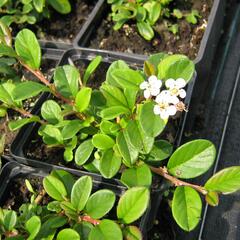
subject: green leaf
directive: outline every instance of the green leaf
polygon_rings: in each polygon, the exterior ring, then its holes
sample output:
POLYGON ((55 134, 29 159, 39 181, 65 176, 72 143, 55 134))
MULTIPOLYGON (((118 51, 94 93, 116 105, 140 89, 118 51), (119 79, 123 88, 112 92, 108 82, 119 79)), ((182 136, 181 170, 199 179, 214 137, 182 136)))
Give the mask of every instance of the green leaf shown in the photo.
POLYGON ((156 70, 154 65, 148 61, 145 61, 144 64, 144 73, 145 73, 147 77, 149 77, 153 75, 156 75, 156 70))
POLYGON ((102 61, 102 57, 100 56, 96 56, 91 62, 88 66, 85 72, 83 79, 83 84, 86 85, 89 78, 97 68, 101 62, 102 61))
POLYGON ((112 149, 107 149, 103 154, 100 160, 100 164, 99 169, 101 174, 106 178, 111 178, 115 176, 119 170, 122 162, 121 159, 121 157, 116 154, 112 149))
POLYGON ((117 208, 117 215, 119 220, 126 224, 129 224, 135 221, 141 217, 144 213, 148 206, 150 195, 149 191, 147 188, 143 187, 133 187, 125 192, 123 196, 120 199, 117 208))
POLYGON ((47 87, 42 84, 36 82, 28 81, 27 82, 23 82, 19 84, 18 83, 13 91, 13 96, 14 100, 19 101, 25 100, 36 96, 42 92, 44 92, 49 91, 47 87))
POLYGON ((152 137, 147 136, 142 129, 141 126, 138 121, 134 120, 130 120, 128 124, 126 130, 129 137, 129 139, 132 145, 133 146, 140 152, 146 154, 148 154, 151 150, 153 146, 154 142, 154 138, 152 137))
POLYGON ((17 55, 13 48, 2 43, 0 43, 0 54, 1 58, 3 56, 11 57, 15 57, 13 58, 17 57, 17 55))
POLYGON ((25 64, 26 64, 33 69, 36 70, 40 68, 41 60, 41 49, 37 39, 35 35, 32 31, 27 29, 22 29, 17 35, 15 41, 15 49, 17 53, 25 64))
POLYGON ((41 222, 40 217, 36 216, 32 216, 25 224, 25 227, 29 234, 30 234, 28 238, 26 239, 29 240, 34 240, 40 230, 41 226, 41 222))
POLYGON ((103 120, 100 125, 100 129, 102 133, 109 135, 113 135, 115 136, 116 134, 120 129, 121 128, 119 124, 114 123, 110 121, 103 120))
POLYGON ((43 8, 45 4, 45 0, 33 0, 33 4, 36 10, 40 13, 43 11, 43 8))
POLYGON ((141 232, 140 229, 135 226, 128 226, 123 229, 123 233, 124 239, 129 240, 143 240, 143 237, 141 232))
POLYGON ((82 121, 78 120, 70 120, 72 121, 68 121, 70 122, 64 126, 61 132, 64 139, 64 140, 71 139, 83 128, 84 128, 84 125, 82 121))
POLYGON ((65 187, 63 183, 57 178, 53 176, 49 175, 50 176, 45 177, 43 181, 43 185, 45 190, 48 194, 49 196, 58 201, 63 201, 67 196, 67 192, 65 187))
POLYGON ((129 108, 132 109, 135 107, 136 100, 137 98, 138 90, 134 91, 130 89, 124 89, 124 94, 127 100, 129 108))
POLYGON ((104 189, 102 190, 100 190, 91 195, 87 202, 85 210, 86 214, 95 219, 99 219, 106 215, 113 207, 116 199, 115 195, 112 191, 104 189))
POLYGON ((155 137, 159 135, 164 129, 166 125, 166 124, 163 119, 162 119, 158 116, 154 114, 153 110, 154 106, 154 103, 152 102, 147 102, 142 105, 138 114, 138 119, 141 126, 146 135, 150 137, 155 137))
POLYGON ((155 73, 154 75, 158 75, 158 66, 161 61, 165 58, 168 57, 168 54, 164 53, 156 53, 158 54, 154 54, 150 56, 147 60, 147 62, 151 63, 154 67, 155 73))
POLYGON ((138 187, 150 187, 152 182, 152 174, 150 169, 146 164, 142 164, 142 165, 124 170, 121 176, 121 182, 127 186, 128 188, 140 186, 138 187))
POLYGON ((40 120, 38 116, 33 116, 33 117, 21 119, 14 121, 10 121, 8 125, 9 129, 12 131, 14 131, 22 127, 27 124, 34 122, 38 122, 40 120))
POLYGON ((81 112, 85 111, 88 107, 90 103, 92 91, 92 89, 87 87, 85 87, 81 89, 77 94, 75 100, 75 105, 78 111, 81 112))
POLYGON ((53 170, 51 173, 52 176, 60 180, 64 185, 67 191, 68 196, 70 196, 72 190, 73 184, 74 186, 75 181, 72 175, 69 173, 63 170, 53 170))
POLYGON ((62 121, 63 119, 63 117, 61 113, 61 108, 57 102, 53 100, 48 100, 44 102, 41 108, 41 114, 44 119, 50 123, 55 124, 62 121))
POLYGON ((187 143, 178 148, 172 155, 169 160, 167 167, 169 172, 173 175, 179 178, 187 179, 196 177, 201 175, 207 171, 211 167, 214 162, 216 154, 216 150, 214 146, 210 141, 206 140, 198 139, 200 140, 195 140, 187 143))
POLYGON ((128 108, 121 106, 111 106, 113 107, 106 108, 101 111, 101 116, 102 118, 107 120, 111 120, 123 114, 130 114, 130 112, 128 108))
POLYGON ((128 108, 128 103, 126 98, 124 94, 119 88, 105 84, 101 86, 101 91, 106 99, 107 101, 107 105, 110 106, 122 106, 128 108))
POLYGON ((182 78, 187 82, 189 82, 192 78, 194 74, 195 68, 194 64, 189 58, 184 55, 179 55, 175 54, 177 55, 171 55, 163 59, 158 66, 158 78, 164 80, 171 78, 175 79, 182 78))
POLYGON ((4 217, 3 222, 4 228, 8 231, 12 231, 14 228, 17 222, 17 215, 15 211, 9 210, 8 210, 4 217))
POLYGON ((9 81, 10 82, 5 82, 2 84, 0 84, 0 101, 1 101, 6 104, 11 106, 14 105, 12 106, 16 106, 18 107, 20 105, 19 102, 14 101, 13 96, 13 92, 16 86, 16 85, 9 81))
POLYGON ((77 149, 75 153, 75 161, 77 165, 81 165, 85 164, 90 157, 93 151, 94 147, 92 143, 92 142, 91 138, 90 140, 87 140, 81 143, 77 149))
POLYGON ((61 66, 57 67, 54 73, 54 83, 56 87, 56 88, 64 97, 69 98, 75 98, 78 92, 79 88, 79 84, 80 74, 77 68, 71 65, 63 65, 65 66, 61 66))
POLYGON ((114 61, 110 66, 108 69, 106 76, 106 82, 111 85, 116 87, 120 87, 120 85, 116 82, 114 76, 113 78, 112 73, 117 69, 129 69, 128 65, 123 61, 121 60, 117 60, 119 61, 114 61))
POLYGON ((232 193, 237 191, 240 190, 240 166, 234 166, 232 167, 226 168, 220 171, 214 175, 206 182, 205 187, 207 190, 219 192, 226 194, 232 193))
POLYGON ((43 141, 47 144, 50 145, 54 145, 58 144, 62 145, 64 141, 63 138, 63 137, 59 129, 52 125, 48 125, 50 124, 46 125, 42 125, 39 129, 38 134, 43 137, 43 141))
POLYGON ((67 217, 76 221, 78 218, 78 214, 76 210, 73 206, 72 203, 71 203, 68 201, 63 201, 60 203, 60 207, 64 210, 65 214, 67 217))
POLYGON ((205 197, 206 202, 211 206, 215 207, 216 206, 219 204, 219 197, 217 192, 208 192, 206 196, 205 197))
POLYGON ((95 147, 99 149, 104 150, 109 149, 113 147, 115 143, 113 139, 109 136, 104 134, 95 134, 92 139, 92 143, 94 146, 95 147))
POLYGON ((137 149, 132 146, 130 142, 129 137, 126 131, 127 130, 125 130, 118 133, 116 141, 117 143, 118 148, 123 158, 123 161, 126 166, 131 167, 132 167, 135 162, 136 162, 138 157, 138 153, 137 149))
POLYGON ((139 32, 142 37, 149 41, 154 37, 154 33, 153 29, 149 23, 145 22, 137 22, 137 27, 139 32))
POLYGON ((91 177, 87 176, 84 176, 77 180, 72 189, 71 198, 71 202, 74 208, 79 212, 84 209, 84 208, 89 197, 92 189, 92 181, 91 177))
POLYGON ((75 224, 73 227, 74 230, 77 231, 80 236, 80 239, 83 240, 88 240, 88 237, 90 232, 93 228, 93 225, 87 222, 82 222, 75 224))
POLYGON ((70 240, 68 239, 75 240, 80 240, 80 236, 79 235, 75 230, 68 228, 61 230, 58 234, 57 236, 57 240, 70 240))
POLYGON ((159 162, 160 161, 164 160, 170 156, 172 154, 173 148, 172 143, 171 145, 168 141, 162 140, 157 140, 156 142, 155 140, 153 147, 150 152, 146 159, 145 160, 147 163, 154 164, 159 162))
POLYGON ((121 240, 123 239, 122 232, 118 224, 110 220, 104 219, 106 220, 102 220, 100 224, 94 227, 91 231, 89 235, 89 240, 121 240))
POLYGON ((144 80, 143 76, 138 72, 136 70, 128 69, 116 69, 111 72, 111 76, 114 80, 116 82, 123 88, 125 88, 133 90, 139 90, 139 86, 144 80))
POLYGON ((196 227, 200 220, 201 216, 202 204, 201 199, 197 191, 189 187, 183 186, 185 187, 177 187, 174 193, 172 204, 172 210, 173 216, 178 225, 184 230, 186 231, 190 231, 194 229, 196 227))
POLYGON ((71 12, 71 6, 69 0, 48 0, 48 3, 57 11, 62 14, 67 14, 71 12))

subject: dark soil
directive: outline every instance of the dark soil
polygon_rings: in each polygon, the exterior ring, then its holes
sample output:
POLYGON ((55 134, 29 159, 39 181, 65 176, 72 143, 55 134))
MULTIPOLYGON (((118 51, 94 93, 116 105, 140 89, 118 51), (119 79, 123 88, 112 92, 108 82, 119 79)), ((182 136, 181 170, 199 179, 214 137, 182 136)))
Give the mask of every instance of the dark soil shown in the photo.
MULTIPOLYGON (((5 209, 9 209, 17 211, 21 205, 25 203, 29 203, 32 195, 27 188, 25 183, 25 179, 23 178, 17 178, 12 181, 8 187, 7 195, 5 197, 6 200, 3 202, 3 206, 0 206, 5 209)), ((31 184, 35 192, 40 194, 43 190, 42 182, 42 178, 40 177, 27 177, 27 178, 31 184)), ((50 198, 46 194, 41 201, 41 205, 45 205, 49 202, 50 198)))
MULTIPOLYGON (((38 38, 42 40, 58 41, 61 42, 71 43, 81 29, 88 17, 94 7, 96 1, 92 0, 72 0, 71 2, 72 10, 70 14, 64 15, 60 14, 55 11, 51 11, 51 15, 50 19, 44 19, 39 23, 37 24, 24 26, 34 31, 38 38)), ((21 27, 17 28, 21 30, 21 27)))
MULTIPOLYGON (((8 122, 13 120, 17 120, 21 118, 20 114, 16 113, 15 111, 9 110, 7 116, 3 118, 0 118, 0 136, 6 135, 5 136, 5 143, 3 155, 9 155, 9 149, 11 144, 16 136, 18 132, 19 131, 13 131, 15 132, 10 131, 8 127, 8 122)), ((41 66, 41 69, 47 79, 51 80, 50 79, 53 73, 53 70, 56 65, 57 61, 55 60, 47 59, 43 59, 43 62, 41 66)), ((33 107, 37 101, 39 97, 35 97, 35 98, 28 99, 28 100, 24 102, 24 109, 30 111, 33 107)), ((37 79, 33 76, 33 75, 28 72, 24 71, 23 75, 26 79, 35 80, 37 79)))
POLYGON ((159 20, 155 27, 155 36, 152 41, 147 41, 138 34, 136 24, 133 22, 127 22, 120 30, 116 31, 112 30, 114 24, 109 16, 105 17, 100 24, 100 27, 94 33, 89 44, 91 48, 98 48, 121 52, 141 54, 145 54, 147 55, 159 52, 175 53, 179 53, 187 55, 192 59, 195 59, 198 53, 200 45, 207 24, 208 17, 210 13, 213 2, 213 0, 179 0, 174 2, 173 10, 175 7, 185 12, 189 12, 189 10, 194 9, 198 10, 202 18, 198 20, 198 24, 194 25, 189 23, 185 20, 179 20, 169 19, 159 20), (177 23, 179 26, 179 31, 177 35, 175 35, 166 28, 164 23, 177 23))

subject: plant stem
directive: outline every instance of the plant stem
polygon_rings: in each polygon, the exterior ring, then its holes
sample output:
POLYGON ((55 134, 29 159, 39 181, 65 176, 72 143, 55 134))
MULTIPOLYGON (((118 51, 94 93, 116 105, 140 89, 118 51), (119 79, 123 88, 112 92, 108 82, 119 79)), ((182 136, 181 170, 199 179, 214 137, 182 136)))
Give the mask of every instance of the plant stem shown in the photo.
POLYGON ((36 198, 34 202, 37 204, 39 204, 42 200, 45 195, 46 195, 46 191, 44 190, 42 190, 36 198))
POLYGON ((99 225, 101 221, 99 220, 94 219, 89 216, 85 215, 87 216, 80 217, 80 220, 83 221, 88 222, 94 225, 99 225))
POLYGON ((72 106, 74 106, 74 102, 71 100, 67 98, 66 98, 59 93, 56 89, 55 86, 48 81, 40 70, 34 70, 27 65, 25 64, 21 61, 20 62, 23 67, 24 67, 34 75, 45 85, 50 88, 51 91, 54 96, 66 103, 72 106))
POLYGON ((177 187, 180 186, 186 186, 191 187, 199 192, 204 195, 207 195, 208 192, 204 187, 197 185, 186 182, 185 182, 174 177, 168 174, 167 168, 165 167, 160 167, 158 168, 152 167, 149 168, 155 173, 162 176, 163 177, 169 181, 175 186, 177 187))

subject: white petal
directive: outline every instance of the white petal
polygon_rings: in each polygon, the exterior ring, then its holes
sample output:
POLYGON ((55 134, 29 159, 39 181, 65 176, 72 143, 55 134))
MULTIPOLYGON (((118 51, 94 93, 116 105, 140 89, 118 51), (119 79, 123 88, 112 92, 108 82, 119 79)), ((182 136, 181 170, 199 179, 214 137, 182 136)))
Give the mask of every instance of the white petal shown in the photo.
POLYGON ((182 78, 178 78, 176 81, 176 85, 178 89, 183 88, 186 86, 186 81, 182 78))
POLYGON ((160 114, 160 117, 164 120, 169 118, 169 115, 167 111, 166 110, 162 110, 160 114))
POLYGON ((146 99, 150 98, 151 95, 149 90, 148 89, 144 91, 144 96, 146 99))
POLYGON ((161 108, 157 105, 155 105, 153 110, 155 115, 159 115, 161 112, 161 108))
POLYGON ((151 75, 148 79, 148 81, 151 85, 155 83, 157 81, 158 81, 157 77, 155 75, 151 75))
POLYGON ((185 98, 186 96, 186 91, 183 89, 182 88, 179 92, 180 99, 181 98, 185 98))
POLYGON ((144 90, 145 89, 149 87, 149 83, 145 81, 140 84, 140 89, 144 90))
POLYGON ((166 79, 165 86, 170 89, 171 89, 175 87, 176 83, 177 82, 173 79, 168 79, 167 81, 166 79))
POLYGON ((154 82, 155 83, 150 86, 152 86, 160 89, 162 85, 162 81, 160 80, 158 80, 154 82))
POLYGON ((160 93, 160 89, 156 88, 152 88, 151 87, 150 92, 152 96, 156 96, 160 93))
POLYGON ((172 105, 168 107, 167 108, 166 110, 170 117, 171 116, 172 116, 176 114, 177 110, 175 106, 172 105))
POLYGON ((174 104, 180 103, 178 102, 180 101, 177 96, 173 95, 174 96, 170 96, 168 99, 168 102, 174 104))

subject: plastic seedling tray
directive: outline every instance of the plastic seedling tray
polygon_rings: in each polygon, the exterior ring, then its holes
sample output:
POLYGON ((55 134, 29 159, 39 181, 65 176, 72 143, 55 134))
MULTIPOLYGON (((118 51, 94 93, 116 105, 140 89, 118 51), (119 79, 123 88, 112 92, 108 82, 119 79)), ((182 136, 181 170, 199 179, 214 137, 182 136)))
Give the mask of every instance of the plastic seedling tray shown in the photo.
MULTIPOLYGON (((53 164, 43 161, 30 158, 26 156, 26 149, 29 145, 38 131, 39 125, 37 124, 29 124, 21 129, 19 133, 11 146, 11 155, 20 163, 28 165, 33 167, 47 169, 47 170, 56 169, 61 169, 66 170, 75 174, 79 174, 81 171, 78 169, 61 165, 53 164)), ((135 56, 131 57, 127 55, 120 55, 117 53, 110 53, 106 51, 97 51, 85 49, 73 49, 66 52, 63 57, 59 64, 59 65, 63 65, 68 64, 70 58, 72 62, 79 60, 84 62, 88 62, 92 59, 97 55, 101 55, 103 59, 102 62, 103 66, 109 66, 113 61, 121 59, 125 61, 132 67, 137 68, 141 68, 143 65, 143 60, 135 56)), ((149 229, 153 226, 153 222, 157 213, 158 208, 162 197, 162 191, 160 187, 152 189, 152 196, 151 207, 150 220, 148 220, 148 225, 147 229, 149 229)), ((183 128, 186 120, 187 112, 184 112, 180 120, 178 128, 176 131, 175 142, 175 146, 178 146, 180 144, 183 132, 183 128)), ((101 175, 97 174, 92 174, 86 171, 83 171, 87 174, 94 175, 97 180, 106 183, 111 184, 123 187, 123 186, 119 179, 115 178, 111 179, 104 179, 101 175)), ((52 97, 48 94, 44 94, 35 106, 33 110, 33 114, 38 114, 40 110, 41 104, 47 99, 52 97)), ((187 96, 185 99, 185 104, 189 105, 196 75, 195 74, 194 78, 188 86, 187 92, 187 96)))
MULTIPOLYGON (((206 29, 203 37, 201 43, 196 59, 194 60, 197 68, 198 75, 201 79, 205 79, 208 74, 209 74, 211 67, 212 60, 214 55, 215 49, 221 34, 222 26, 224 15, 225 5, 225 1, 221 0, 214 0, 214 2, 210 14, 208 18, 208 25, 206 29)), ((109 7, 106 0, 99 0, 97 5, 93 12, 93 14, 86 23, 74 41, 74 47, 88 47, 91 39, 93 38, 93 34, 96 32, 96 28, 98 28, 103 18, 106 17, 109 11, 109 7)), ((128 55, 134 55, 133 53, 128 55)))
MULTIPOLYGON (((4 166, 0 172, 0 180, 1 184, 0 191, 0 207, 2 206, 9 196, 9 189, 13 181, 17 179, 25 179, 29 177, 38 177, 42 178, 48 175, 50 173, 45 169, 38 169, 26 166, 13 161, 11 161, 4 166)), ((139 220, 137 220, 135 224, 139 227, 143 235, 143 239, 146 240, 148 239, 147 234, 148 229, 149 231, 149 220, 155 209, 152 208, 153 203, 156 201, 161 201, 162 196, 165 190, 166 184, 162 184, 162 186, 157 195, 157 199, 153 193, 151 196, 150 204, 145 213, 139 220)), ((117 195, 117 199, 127 190, 125 187, 104 183, 98 179, 95 175, 90 173, 89 176, 91 176, 93 180, 93 190, 94 192, 100 189, 108 189, 112 191, 117 195)), ((86 175, 85 172, 79 171, 75 177, 80 177, 86 175)))

